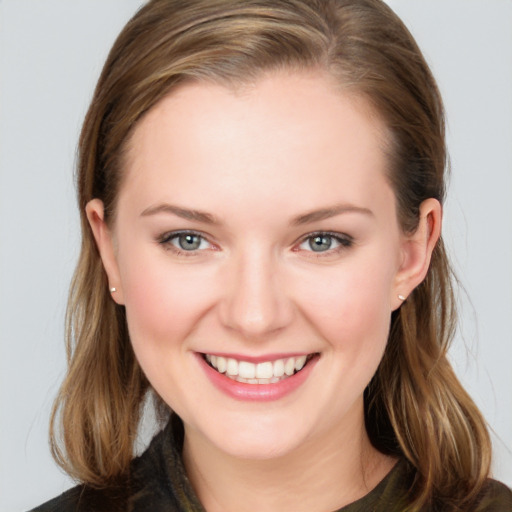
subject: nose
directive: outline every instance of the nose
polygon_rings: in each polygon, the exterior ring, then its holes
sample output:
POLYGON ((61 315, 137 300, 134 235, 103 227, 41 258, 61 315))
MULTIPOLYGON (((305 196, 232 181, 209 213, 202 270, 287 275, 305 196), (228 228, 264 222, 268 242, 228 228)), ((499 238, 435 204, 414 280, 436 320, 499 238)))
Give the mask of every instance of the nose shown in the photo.
POLYGON ((228 328, 237 332, 246 339, 265 339, 274 333, 283 329, 291 323, 294 313, 293 302, 287 294, 283 281, 279 262, 270 254, 256 250, 249 250, 233 259, 226 271, 226 284, 220 309, 221 321, 228 328))

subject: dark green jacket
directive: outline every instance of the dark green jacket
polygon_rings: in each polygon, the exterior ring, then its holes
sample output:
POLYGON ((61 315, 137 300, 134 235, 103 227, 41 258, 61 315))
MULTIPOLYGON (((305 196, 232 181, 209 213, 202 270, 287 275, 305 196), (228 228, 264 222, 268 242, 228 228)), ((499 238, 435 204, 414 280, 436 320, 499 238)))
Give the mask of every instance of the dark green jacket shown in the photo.
MULTIPOLYGON (((183 442, 183 432, 181 422, 175 417, 167 427, 154 438, 149 447, 142 455, 134 460, 129 482, 117 488, 95 490, 81 485, 69 490, 60 496, 36 508, 31 512, 205 512, 185 475, 180 455, 183 442)), ((366 496, 343 508, 339 512, 403 512, 407 491, 414 477, 414 472, 409 464, 404 460, 399 462, 391 472, 366 496)), ((490 479, 488 485, 478 501, 468 512, 512 512, 512 493, 506 486, 490 479)), ((436 512, 445 512, 441 509, 436 508, 436 512)), ((435 512, 432 509, 424 512, 435 512)))

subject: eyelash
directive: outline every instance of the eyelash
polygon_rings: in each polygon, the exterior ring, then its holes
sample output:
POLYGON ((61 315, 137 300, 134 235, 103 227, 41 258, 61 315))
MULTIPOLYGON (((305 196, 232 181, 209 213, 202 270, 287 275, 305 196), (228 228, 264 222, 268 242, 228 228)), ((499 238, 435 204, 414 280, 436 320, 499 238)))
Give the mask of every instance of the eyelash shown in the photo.
MULTIPOLYGON (((354 243, 354 241, 352 237, 346 234, 342 234, 337 232, 321 231, 310 233, 303 237, 296 247, 299 247, 305 243, 316 238, 329 238, 339 244, 337 247, 323 251, 315 251, 312 249, 306 252, 310 252, 312 257, 318 258, 330 256, 338 254, 352 247, 354 243)), ((297 251, 300 249, 293 249, 297 251)))
MULTIPOLYGON (((334 232, 322 231, 318 231, 305 235, 294 247, 293 251, 298 252, 303 244, 316 238, 327 238, 335 241, 339 246, 322 251, 306 250, 306 252, 310 252, 312 257, 320 258, 327 256, 332 256, 352 247, 354 241, 352 237, 346 234, 342 234, 334 232)), ((206 249, 198 249, 188 250, 181 249, 173 244, 172 241, 179 239, 180 236, 192 236, 200 238, 200 243, 207 242, 210 246, 212 245, 202 233, 185 229, 184 231, 177 231, 166 233, 159 237, 158 241, 165 249, 174 252, 177 256, 191 257, 196 256, 206 249)))
POLYGON ((180 236, 192 236, 197 237, 201 240, 200 244, 204 241, 211 245, 212 245, 207 239, 204 235, 199 232, 194 231, 190 230, 186 230, 182 231, 177 231, 166 233, 160 237, 159 237, 158 241, 165 249, 173 252, 179 256, 192 257, 205 250, 206 249, 185 250, 181 249, 173 244, 172 241, 179 239, 180 236))

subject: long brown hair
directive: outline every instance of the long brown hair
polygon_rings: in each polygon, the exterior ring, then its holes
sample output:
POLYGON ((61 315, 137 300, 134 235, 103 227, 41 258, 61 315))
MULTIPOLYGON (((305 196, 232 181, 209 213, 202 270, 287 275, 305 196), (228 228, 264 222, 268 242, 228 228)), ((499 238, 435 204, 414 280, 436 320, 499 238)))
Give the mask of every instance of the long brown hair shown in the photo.
MULTIPOLYGON (((86 203, 95 197, 104 201, 107 223, 115 216, 116 199, 123 179, 122 162, 128 139, 142 116, 178 85, 190 81, 207 81, 230 85, 253 82, 264 72, 282 69, 318 71, 333 78, 341 89, 364 97, 388 128, 389 179, 396 196, 399 220, 405 232, 415 231, 421 201, 431 197, 443 202, 446 165, 443 105, 434 79, 410 32, 388 6, 380 0, 153 0, 143 6, 119 35, 103 69, 80 137, 77 182, 82 228, 82 249, 70 293, 67 322, 68 373, 57 398, 52 418, 51 440, 54 457, 69 474, 93 486, 110 485, 128 472, 143 402, 150 387, 139 366, 130 344, 124 309, 111 301, 107 280, 85 214, 86 203)), ((454 331, 455 315, 451 270, 441 239, 435 248, 428 274, 399 310, 394 312, 385 356, 365 393, 366 426, 373 445, 381 451, 407 458, 417 473, 409 497, 409 511, 434 503, 443 510, 464 510, 483 486, 490 467, 490 443, 484 419, 455 376, 446 355, 454 331)))

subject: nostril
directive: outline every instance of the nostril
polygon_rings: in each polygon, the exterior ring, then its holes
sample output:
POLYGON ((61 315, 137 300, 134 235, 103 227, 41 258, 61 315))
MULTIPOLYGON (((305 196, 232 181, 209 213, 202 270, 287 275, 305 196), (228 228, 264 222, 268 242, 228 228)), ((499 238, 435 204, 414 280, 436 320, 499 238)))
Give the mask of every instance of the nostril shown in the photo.
POLYGON ((229 303, 225 305, 222 317, 222 323, 229 329, 239 332, 244 338, 251 339, 265 338, 269 335, 281 330, 290 324, 292 318, 291 309, 286 303, 286 298, 274 297, 268 297, 264 299, 256 296, 248 297, 247 295, 240 300, 233 300, 229 303))

